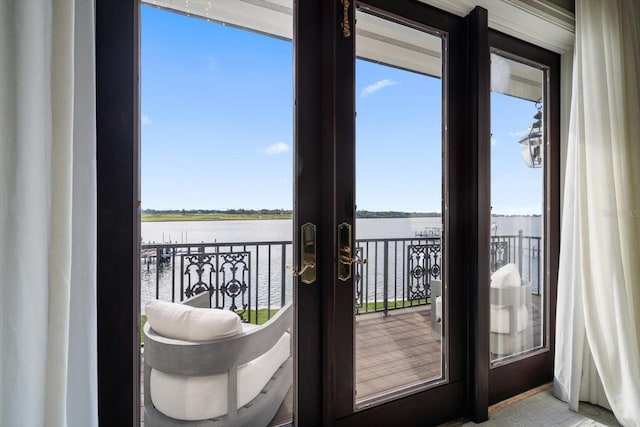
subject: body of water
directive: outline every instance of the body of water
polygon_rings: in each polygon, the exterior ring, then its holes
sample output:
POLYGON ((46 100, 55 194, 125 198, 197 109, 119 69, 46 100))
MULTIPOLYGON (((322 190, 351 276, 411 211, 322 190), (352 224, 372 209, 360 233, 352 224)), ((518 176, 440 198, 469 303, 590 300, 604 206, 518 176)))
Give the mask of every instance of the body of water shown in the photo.
MULTIPOLYGON (((293 264, 291 244, 280 243, 269 245, 260 242, 290 242, 292 238, 292 220, 234 220, 226 221, 143 222, 141 229, 143 243, 204 244, 228 244, 217 249, 204 247, 205 252, 249 252, 248 283, 251 288, 251 307, 280 306, 283 293, 287 302, 292 296, 292 276, 290 272, 282 273, 283 257, 286 264, 293 264)), ((404 271, 407 267, 406 253, 408 244, 418 244, 417 240, 412 243, 388 242, 389 260, 385 265, 383 251, 385 246, 381 240, 363 244, 363 256, 369 258, 369 265, 361 271, 361 283, 365 285, 365 300, 379 300, 385 292, 381 286, 386 274, 394 285, 393 295, 403 298, 404 271)), ((158 297, 163 300, 180 299, 181 288, 189 278, 182 273, 186 259, 184 255, 178 255, 175 259, 176 265, 169 264, 156 271, 155 263, 143 263, 141 274, 141 294, 142 312, 146 302, 158 297), (156 290, 156 280, 160 284, 156 290)), ((421 218, 357 219, 356 239, 416 239, 416 233, 441 227, 441 219, 437 217, 421 218)), ((540 217, 495 217, 492 221, 492 236, 516 236, 520 230, 527 236, 541 237, 542 222, 540 217)), ((527 271, 528 280, 537 281, 539 264, 536 258, 533 271, 527 271)), ((532 258, 526 259, 531 267, 532 258)))
MULTIPOLYGON (((246 242, 291 241, 292 237, 292 220, 231 220, 229 221, 187 221, 165 222, 143 222, 141 229, 142 243, 177 243, 246 242)), ((386 239, 415 237, 416 232, 441 226, 441 218, 437 217, 428 218, 388 218, 380 219, 376 218, 356 219, 356 239, 371 239, 375 238, 386 239)), ((491 222, 496 225, 492 228, 492 235, 517 235, 518 231, 522 229, 524 235, 539 237, 542 232, 542 217, 494 217, 491 222)))

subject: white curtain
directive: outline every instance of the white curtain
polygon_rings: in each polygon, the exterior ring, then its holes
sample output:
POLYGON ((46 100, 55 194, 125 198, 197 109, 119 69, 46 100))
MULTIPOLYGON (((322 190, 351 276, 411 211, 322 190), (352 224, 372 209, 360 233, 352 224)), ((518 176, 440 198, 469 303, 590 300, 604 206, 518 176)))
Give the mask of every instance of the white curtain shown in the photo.
POLYGON ((0 0, 0 426, 97 426, 96 259, 96 209, 94 8, 92 0, 0 0))
POLYGON ((610 407, 623 426, 640 426, 640 263, 638 259, 640 251, 640 87, 637 74, 640 69, 640 3, 634 0, 578 0, 576 4, 576 38, 571 109, 565 180, 557 309, 555 376, 555 391, 557 396, 568 402, 571 409, 577 410, 579 400, 610 407))

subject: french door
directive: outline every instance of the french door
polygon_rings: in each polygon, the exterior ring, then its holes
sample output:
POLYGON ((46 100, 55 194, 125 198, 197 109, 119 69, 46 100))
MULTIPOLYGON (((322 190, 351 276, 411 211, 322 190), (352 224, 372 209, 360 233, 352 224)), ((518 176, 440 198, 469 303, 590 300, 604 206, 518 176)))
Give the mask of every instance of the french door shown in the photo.
MULTIPOLYGON (((298 340, 302 344, 310 335, 320 339, 298 347, 297 396, 299 425, 310 425, 322 420, 340 425, 433 424, 465 414, 468 400, 467 334, 469 282, 475 276, 472 244, 460 236, 478 236, 469 230, 476 222, 474 202, 462 196, 463 189, 474 182, 462 173, 473 161, 465 128, 455 125, 467 112, 464 77, 466 58, 464 20, 415 2, 343 2, 298 2, 294 48, 296 59, 296 220, 293 237, 307 221, 318 225, 317 284, 297 286, 298 340)), ((299 247, 295 257, 302 263, 304 255, 299 247)))
MULTIPOLYGON (((490 147, 490 49, 506 51, 512 60, 511 44, 497 35, 490 44, 486 10, 476 8, 464 19, 441 11, 421 2, 370 0, 360 3, 336 0, 301 0, 286 8, 279 2, 233 1, 238 3, 268 5, 278 13, 289 13, 293 23, 294 111, 292 262, 299 273, 315 255, 312 277, 293 278, 295 368, 292 388, 294 425, 431 425, 464 415, 478 422, 486 419, 488 402, 549 378, 552 355, 553 301, 547 303, 549 321, 545 336, 551 345, 536 349, 532 357, 492 366, 489 334, 491 321, 489 284, 491 253, 490 147), (509 388, 515 375, 533 366, 537 369, 543 363, 542 375, 509 388), (308 239, 308 224, 315 225, 315 239, 308 239), (507 384, 506 391, 495 386, 500 382, 507 384)), ((99 245, 98 333, 101 424, 129 425, 140 409, 136 387, 139 377, 139 333, 130 326, 139 324, 139 289, 129 289, 139 275, 139 195, 137 131, 137 90, 139 5, 137 1, 96 2, 98 123, 99 245), (112 192, 112 188, 134 190, 112 192)), ((544 253, 549 295, 553 296, 556 247, 544 253)), ((557 182, 557 175, 551 175, 546 191, 557 182)), ((265 16, 255 22, 271 23, 265 16)), ((189 7, 205 2, 184 2, 189 7)), ((553 174, 557 164, 547 163, 553 174)))
MULTIPOLYGON (((324 422, 347 426, 389 424, 428 425, 464 415, 479 423, 487 418, 488 405, 550 380, 553 352, 553 301, 557 263, 557 120, 557 56, 489 30, 487 10, 476 8, 465 18, 452 16, 419 2, 358 1, 298 4, 296 54, 298 96, 311 86, 317 91, 305 98, 296 99, 300 171, 317 173, 315 180, 306 181, 301 172, 296 193, 300 225, 308 220, 302 202, 311 193, 318 197, 311 205, 322 228, 319 235, 319 289, 299 288, 299 307, 313 307, 320 340, 308 355, 298 347, 300 361, 316 368, 323 406, 314 408, 324 422), (494 180, 494 170, 504 167, 507 173, 521 174, 517 167, 491 155, 496 152, 491 108, 503 105, 490 102, 495 76, 491 62, 500 48, 530 57, 521 61, 545 71, 545 82, 534 83, 515 72, 503 84, 503 93, 511 100, 529 101, 518 90, 523 83, 545 93, 545 171, 541 195, 545 212, 544 227, 527 236, 528 245, 508 244, 510 238, 497 234, 490 195, 505 184, 494 180), (543 344, 506 349, 509 331, 499 330, 500 316, 511 311, 493 289, 493 274, 503 266, 517 268, 522 278, 522 301, 537 300, 514 328, 523 336, 541 326, 535 311, 543 313, 543 344), (314 128, 302 117, 309 112, 317 114, 314 128), (537 278, 537 295, 531 295, 531 281, 537 278), (312 51, 322 54, 310 60, 312 51)), ((300 380, 303 371, 298 371, 299 420, 309 412, 300 380)), ((310 326, 307 319, 297 318, 300 331, 310 326)), ((512 155, 513 147, 500 148, 512 155)))

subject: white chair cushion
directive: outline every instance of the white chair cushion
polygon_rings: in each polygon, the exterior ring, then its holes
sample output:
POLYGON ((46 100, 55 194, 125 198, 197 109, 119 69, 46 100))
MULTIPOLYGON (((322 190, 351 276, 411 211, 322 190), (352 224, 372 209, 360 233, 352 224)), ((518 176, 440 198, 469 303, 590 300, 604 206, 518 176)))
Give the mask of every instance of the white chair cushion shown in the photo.
MULTIPOLYGON (((224 416, 227 412, 227 397, 228 377, 226 372, 214 375, 193 377, 169 374, 152 369, 150 377, 150 389, 151 399, 155 407, 164 414, 175 419, 192 421, 209 419, 224 416)), ((238 367, 238 385, 237 396, 238 408, 244 406, 256 397, 281 365, 286 361, 290 354, 290 333, 285 333, 271 349, 257 358, 245 364, 238 367)), ((252 325, 247 325, 246 330, 250 329, 252 325)))
POLYGON ((437 296, 435 300, 435 312, 436 322, 440 323, 442 320, 442 298, 441 296, 437 296))
MULTIPOLYGON (((505 288, 518 287, 522 286, 521 278, 517 267, 514 263, 510 263, 503 266, 493 273, 491 277, 491 287, 505 289, 505 288)), ((490 328, 491 332, 507 334, 511 333, 510 328, 510 319, 508 306, 497 305, 491 304, 491 313, 490 328)), ((523 330, 527 327, 528 319, 528 311, 526 305, 521 305, 517 310, 515 319, 516 323, 515 328, 517 333, 523 330)))
MULTIPOLYGON (((510 328, 510 324, 509 309, 504 306, 491 305, 490 331, 494 333, 507 334, 511 333, 510 328)), ((516 321, 515 332, 519 332, 523 330, 527 327, 529 314, 526 305, 521 305, 517 310, 515 321, 516 321)))
POLYGON ((503 266, 496 271, 491 275, 491 287, 498 288, 518 287, 522 285, 520 275, 517 267, 514 263, 510 263, 503 266))
POLYGON ((155 300, 148 302, 145 306, 145 310, 150 327, 157 333, 168 338, 190 341, 205 341, 232 336, 242 332, 242 323, 238 315, 228 310, 205 308, 197 308, 182 304, 155 300))

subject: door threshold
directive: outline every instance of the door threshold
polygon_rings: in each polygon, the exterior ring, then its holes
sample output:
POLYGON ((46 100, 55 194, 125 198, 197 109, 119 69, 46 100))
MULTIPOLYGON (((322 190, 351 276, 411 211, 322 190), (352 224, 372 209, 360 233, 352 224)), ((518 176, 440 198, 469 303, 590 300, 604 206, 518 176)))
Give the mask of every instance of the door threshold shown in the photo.
MULTIPOLYGON (((519 394, 490 406, 488 410, 489 415, 489 419, 491 419, 492 415, 501 410, 537 394, 549 390, 553 388, 553 383, 550 382, 519 394)), ((465 418, 460 418, 439 425, 439 427, 458 427, 470 421, 465 418)))

